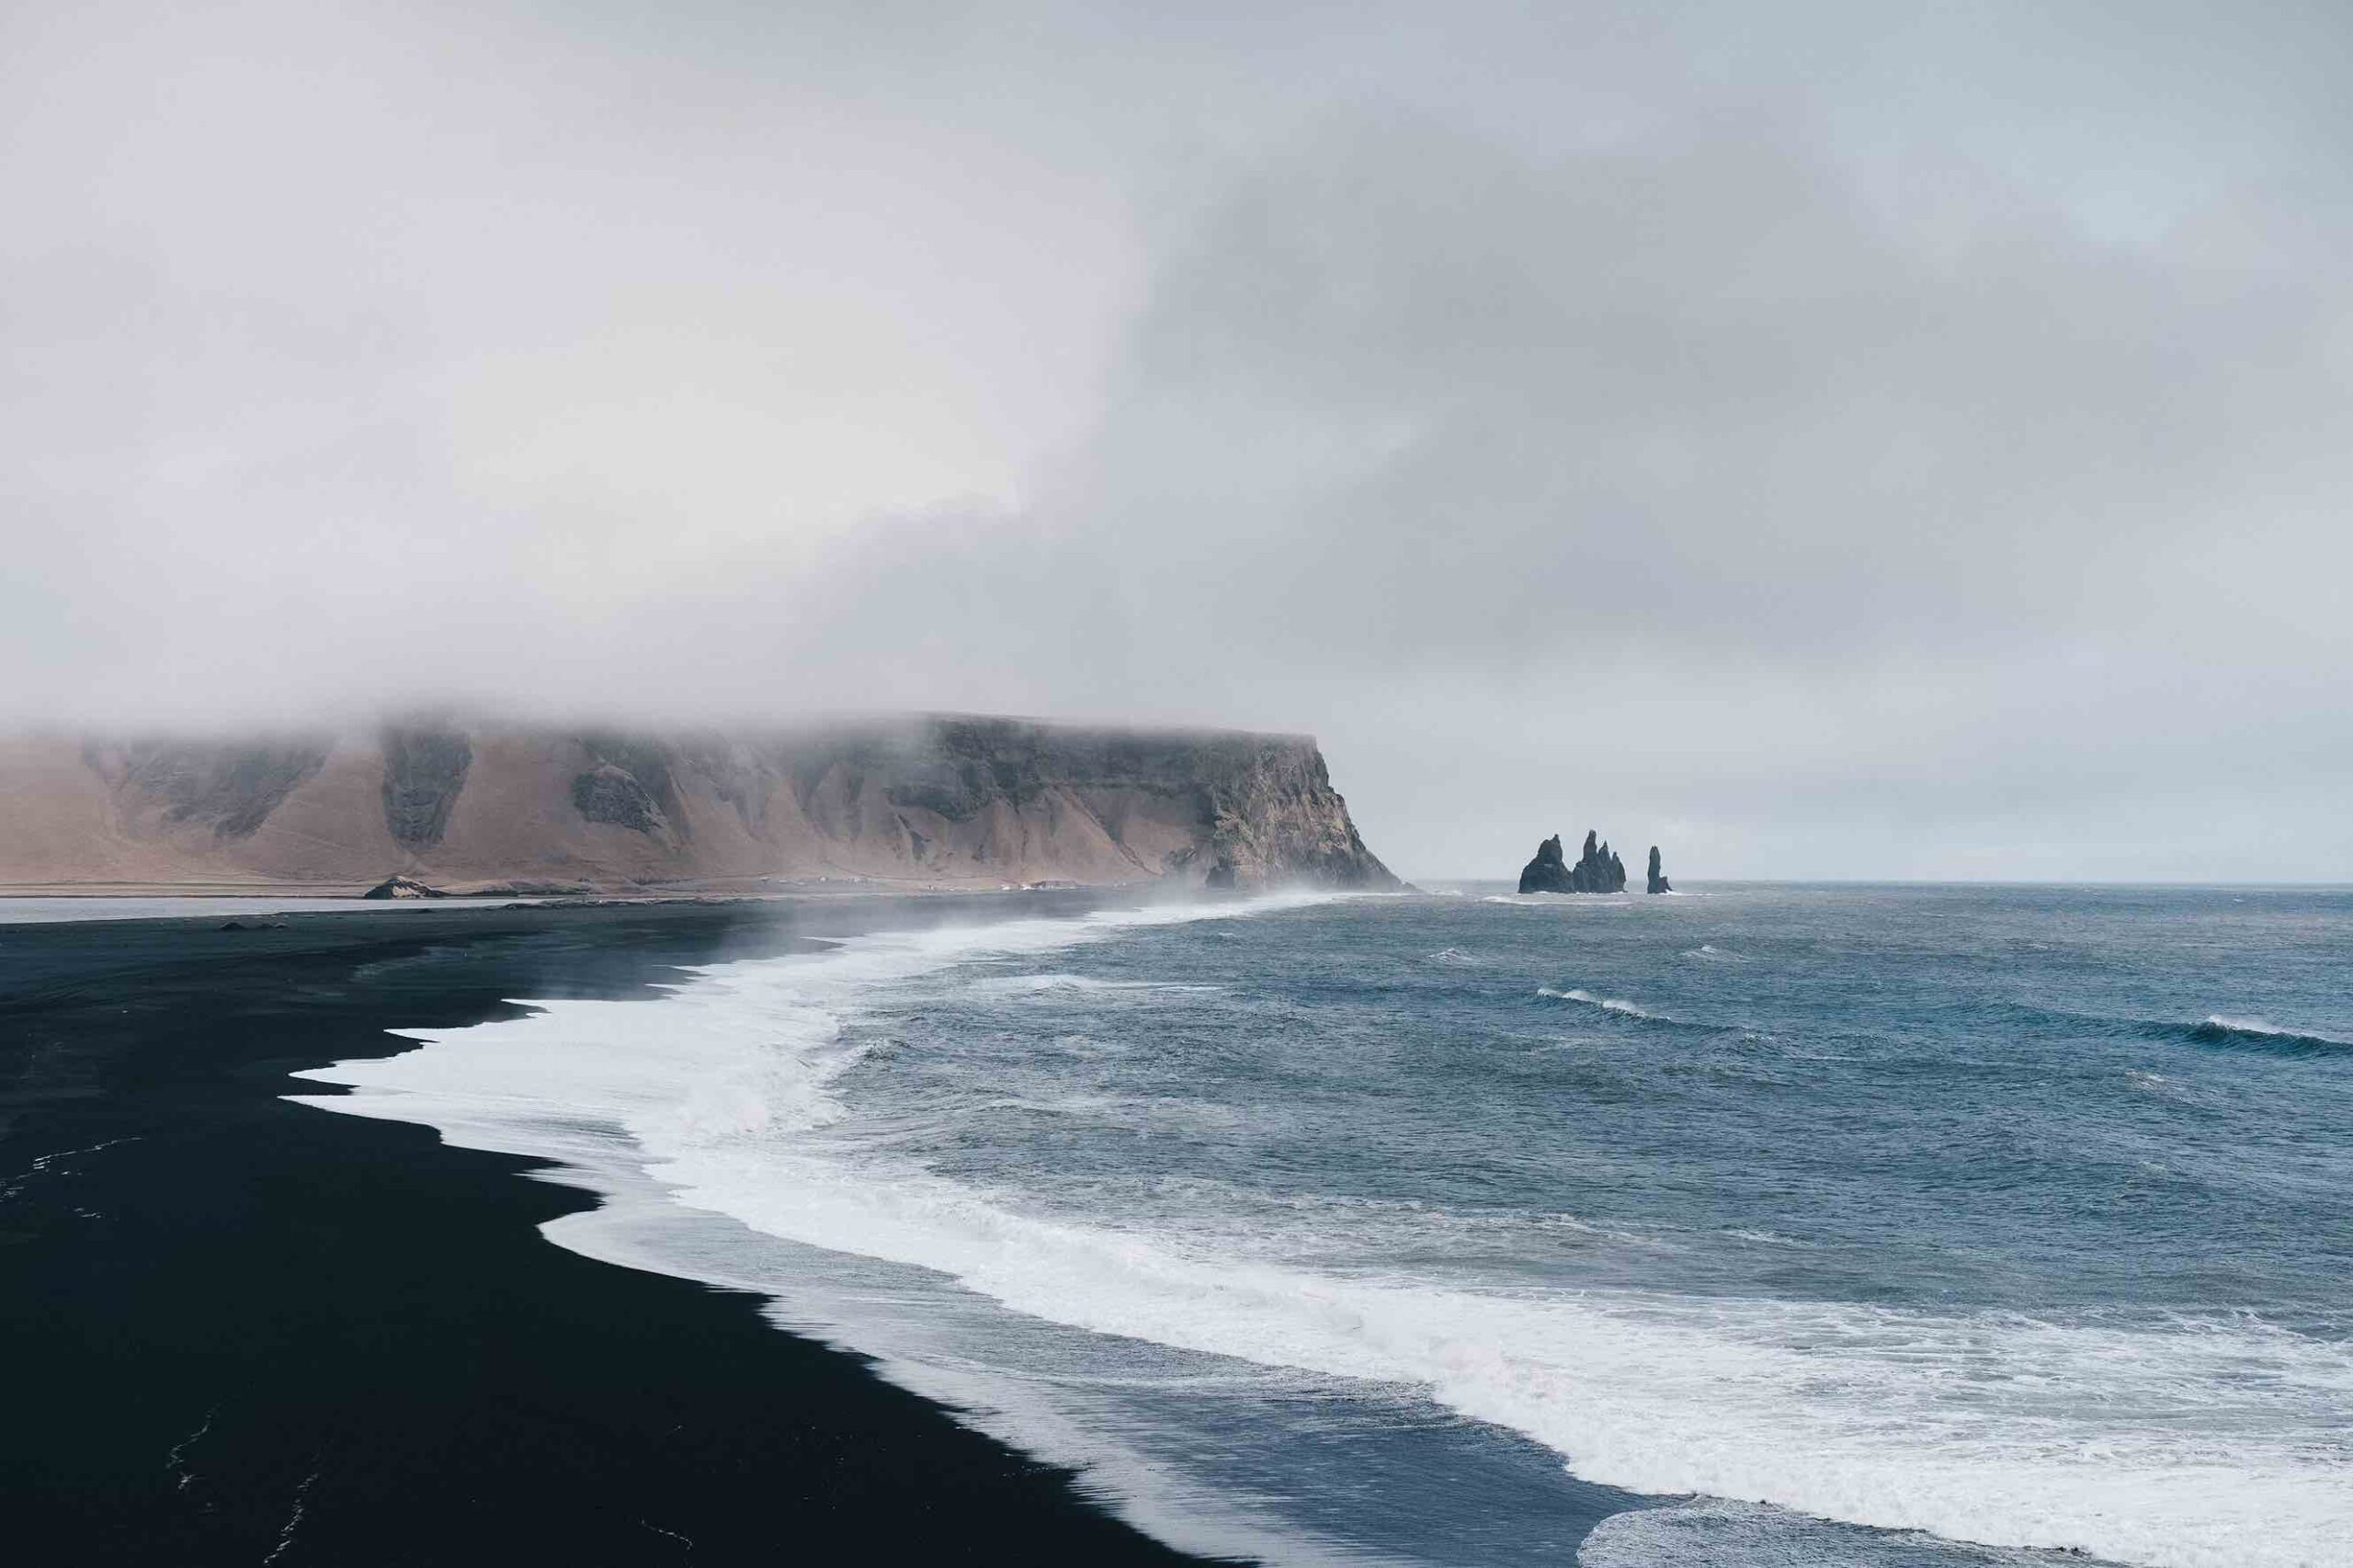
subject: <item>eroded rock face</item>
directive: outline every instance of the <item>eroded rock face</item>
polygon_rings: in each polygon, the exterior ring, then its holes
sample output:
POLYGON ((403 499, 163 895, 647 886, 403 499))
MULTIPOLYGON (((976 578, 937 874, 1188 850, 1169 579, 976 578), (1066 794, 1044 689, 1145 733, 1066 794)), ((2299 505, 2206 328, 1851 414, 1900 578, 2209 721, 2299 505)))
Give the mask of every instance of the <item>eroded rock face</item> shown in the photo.
POLYGON ((1673 892, 1671 885, 1663 872, 1660 847, 1654 846, 1650 848, 1647 871, 1647 893, 1659 894, 1673 892))
POLYGON ((1403 885, 1366 847, 1340 796, 1330 785, 1325 763, 1312 741, 1279 737, 1234 737, 1227 744, 1196 746, 1184 755, 1158 760, 1178 779, 1177 792, 1191 791, 1211 826, 1200 853, 1209 860, 1207 885, 1251 887, 1292 882, 1336 888, 1391 889, 1403 885))
POLYGON ((666 828, 669 822, 651 790, 631 772, 614 763, 602 763, 591 770, 578 774, 572 782, 571 796, 574 806, 585 820, 652 834, 666 828))
POLYGON ((451 812, 462 790, 473 753, 469 736, 459 731, 396 727, 387 730, 383 738, 384 766, 381 790, 387 829, 396 842, 414 850, 440 843, 451 812))
POLYGON ((163 821, 174 824, 195 823, 209 826, 217 840, 237 840, 251 836, 290 793, 319 772, 329 754, 327 745, 302 742, 246 744, 208 741, 149 741, 115 747, 85 745, 85 759, 134 811, 142 804, 161 803, 163 821))
POLYGON ((1253 888, 1284 884, 1384 889, 1401 885, 1364 844, 1310 738, 1227 732, 1161 733, 1078 728, 994 718, 942 717, 909 722, 877 722, 778 738, 773 744, 688 739, 671 748, 668 773, 690 797, 708 792, 729 801, 748 828, 756 819, 750 803, 789 788, 793 808, 828 837, 861 831, 858 801, 870 802, 915 869, 969 875, 1028 862, 1065 834, 1087 839, 1132 868, 1118 880, 1164 879, 1217 888, 1253 888))
POLYGON ((673 843, 686 835, 688 827, 673 762, 678 749, 656 736, 593 731, 577 738, 597 766, 574 777, 570 792, 574 807, 586 821, 623 827, 673 843))
POLYGON ((1589 831, 1578 863, 1568 865, 1559 835, 1546 839, 1540 846, 1537 856, 1522 870, 1518 890, 1522 893, 1543 892, 1608 893, 1624 892, 1627 877, 1622 861, 1606 843, 1599 842, 1596 832, 1589 831))

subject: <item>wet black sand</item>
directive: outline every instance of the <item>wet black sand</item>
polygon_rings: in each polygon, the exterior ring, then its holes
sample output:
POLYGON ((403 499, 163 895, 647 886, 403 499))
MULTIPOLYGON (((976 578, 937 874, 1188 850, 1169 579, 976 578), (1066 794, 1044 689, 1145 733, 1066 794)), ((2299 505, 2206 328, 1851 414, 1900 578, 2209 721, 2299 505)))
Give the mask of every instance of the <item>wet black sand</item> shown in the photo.
POLYGON ((506 996, 631 995, 676 963, 785 950, 813 935, 973 912, 927 901, 290 915, 282 930, 222 932, 218 919, 0 927, 0 1557, 29 1563, 626 1563, 1186 1561, 1090 1504, 1068 1473, 1038 1465, 874 1376, 858 1358, 776 1331, 751 1297, 596 1263, 544 1242, 532 1227, 593 1202, 585 1193, 518 1176, 530 1161, 442 1147, 430 1129, 306 1109, 278 1096, 322 1091, 288 1070, 403 1048, 385 1026, 449 1027, 507 1013, 506 996))

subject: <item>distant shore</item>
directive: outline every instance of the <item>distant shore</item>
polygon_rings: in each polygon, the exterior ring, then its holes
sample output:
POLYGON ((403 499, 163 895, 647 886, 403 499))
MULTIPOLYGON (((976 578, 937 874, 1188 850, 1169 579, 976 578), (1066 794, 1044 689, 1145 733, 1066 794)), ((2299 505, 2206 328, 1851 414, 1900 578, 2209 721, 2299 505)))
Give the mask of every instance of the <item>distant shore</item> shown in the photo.
MULTIPOLYGON (((446 897, 483 902, 517 898, 553 903, 634 902, 733 902, 847 896, 975 895, 1026 892, 1074 890, 1079 884, 1063 881, 1022 884, 1006 881, 889 880, 844 875, 835 877, 726 879, 551 891, 513 886, 453 883, 442 890, 446 897)), ((373 883, 341 881, 319 882, 284 881, 164 882, 145 881, 0 882, 0 899, 203 898, 348 900, 357 907, 370 907, 361 897, 373 883)), ((1148 881, 1088 885, 1105 893, 1151 887, 1148 881)))
MULTIPOLYGON (((754 1298, 596 1263, 543 1242, 534 1228, 593 1200, 557 1184, 515 1179, 530 1162, 445 1146, 426 1128, 322 1114, 284 1101, 292 1068, 404 1049, 388 1027, 453 1027, 514 1013, 514 996, 638 995, 682 964, 791 951, 861 927, 944 918, 1004 902, 937 898, 711 903, 603 902, 506 909, 363 905, 232 931, 189 918, 8 925, 0 936, 0 1337, 12 1347, 11 1421, 0 1439, 0 1490, 15 1541, 44 1562, 387 1563, 440 1560, 703 1562, 811 1556, 825 1561, 1187 1562, 1089 1502, 1074 1475, 1040 1465, 874 1376, 858 1358, 771 1328, 754 1298)), ((1083 907, 1087 896, 1038 894, 1040 908, 1083 907)))

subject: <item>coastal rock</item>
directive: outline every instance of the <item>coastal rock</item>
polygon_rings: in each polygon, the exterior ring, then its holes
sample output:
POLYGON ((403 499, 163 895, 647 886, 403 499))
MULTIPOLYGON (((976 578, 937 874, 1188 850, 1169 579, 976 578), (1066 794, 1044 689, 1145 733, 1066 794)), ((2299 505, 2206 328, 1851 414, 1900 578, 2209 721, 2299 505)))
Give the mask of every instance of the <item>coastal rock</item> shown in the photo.
POLYGON ((395 874, 370 888, 359 896, 368 900, 392 900, 439 898, 451 895, 410 877, 395 874))
POLYGON ((1667 879, 1663 872, 1661 853, 1658 846, 1654 846, 1650 848, 1647 872, 1647 892, 1652 894, 1666 893, 1673 891, 1667 879))
POLYGON ((1560 893, 1571 891, 1561 836, 1555 835, 1542 841, 1535 857, 1523 869, 1518 881, 1518 892, 1522 894, 1543 892, 1560 893))
POLYGON ((1518 889, 1521 893, 1542 892, 1610 893, 1623 892, 1628 879, 1622 861, 1593 831, 1588 831, 1578 863, 1567 865, 1562 841, 1557 835, 1543 841, 1536 856, 1522 870, 1518 889))

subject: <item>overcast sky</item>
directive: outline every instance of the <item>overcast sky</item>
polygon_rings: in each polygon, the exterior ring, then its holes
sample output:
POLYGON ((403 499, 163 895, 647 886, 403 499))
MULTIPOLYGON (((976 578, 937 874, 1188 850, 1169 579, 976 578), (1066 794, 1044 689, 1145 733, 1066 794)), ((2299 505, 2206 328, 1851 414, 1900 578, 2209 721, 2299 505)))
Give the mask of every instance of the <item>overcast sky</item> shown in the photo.
POLYGON ((1546 832, 1663 845, 1677 875, 2353 880, 2353 126, 2342 93, 2353 12, 2302 5, 972 5, 725 1, 0 6, 0 720, 82 723, 313 722, 424 700, 709 718, 899 706, 1313 731, 1372 846, 1408 876, 1512 875, 1546 832))

